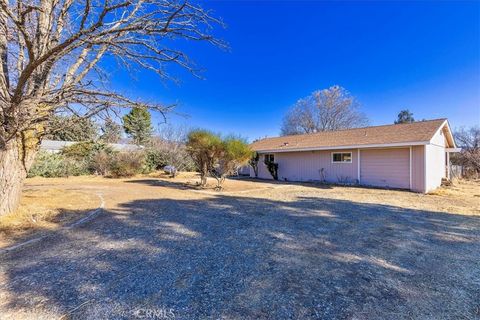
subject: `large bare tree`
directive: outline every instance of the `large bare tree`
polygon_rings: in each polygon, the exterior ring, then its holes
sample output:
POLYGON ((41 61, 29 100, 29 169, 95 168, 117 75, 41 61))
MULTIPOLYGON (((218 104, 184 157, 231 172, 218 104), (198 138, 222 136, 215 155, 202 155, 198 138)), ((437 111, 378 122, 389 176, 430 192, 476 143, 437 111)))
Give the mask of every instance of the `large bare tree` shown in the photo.
POLYGON ((351 128, 363 126, 368 124, 368 120, 365 115, 358 110, 359 105, 353 96, 352 96, 343 88, 339 86, 332 86, 331 88, 316 91, 307 97, 299 100, 296 103, 287 113, 284 117, 281 132, 282 135, 292 135, 351 128))
POLYGON ((214 25, 222 23, 199 6, 185 1, 161 0, 0 0, 0 215, 13 211, 17 206, 23 182, 36 154, 49 117, 58 112, 69 112, 81 117, 92 117, 113 108, 130 107, 149 108, 164 112, 167 108, 160 104, 140 101, 108 87, 108 75, 100 69, 102 59, 117 59, 120 67, 132 72, 136 69, 146 69, 168 78, 164 65, 173 62, 194 72, 192 65, 184 52, 173 49, 174 39, 201 40, 222 46, 222 42, 212 37, 210 31, 214 25))

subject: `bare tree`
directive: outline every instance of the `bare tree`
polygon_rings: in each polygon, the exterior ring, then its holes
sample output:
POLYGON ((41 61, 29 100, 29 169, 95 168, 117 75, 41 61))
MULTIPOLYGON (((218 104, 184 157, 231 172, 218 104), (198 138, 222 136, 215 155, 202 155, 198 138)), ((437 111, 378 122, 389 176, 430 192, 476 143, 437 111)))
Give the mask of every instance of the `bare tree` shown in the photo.
POLYGON ((281 129, 281 135, 287 135, 302 134, 351 128, 364 126, 368 124, 368 120, 365 115, 358 110, 359 106, 358 102, 343 88, 339 86, 333 86, 327 89, 316 91, 307 97, 299 100, 284 117, 281 129))
POLYGON ((466 170, 465 171, 468 175, 476 177, 480 175, 480 126, 474 126, 467 129, 465 128, 461 128, 454 133, 454 136, 457 143, 462 149, 460 153, 454 155, 452 159, 453 163, 463 166, 466 170))
POLYGON ((200 40, 221 46, 225 45, 209 33, 213 25, 222 23, 199 6, 188 2, 169 0, 0 0, 0 215, 13 211, 17 206, 22 184, 37 152, 47 119, 56 113, 67 111, 82 118, 94 116, 113 107, 142 107, 164 112, 169 108, 164 105, 135 100, 108 88, 108 75, 101 71, 99 62, 108 56, 118 59, 120 67, 132 72, 136 69, 147 69, 163 77, 170 78, 165 69, 165 64, 174 63, 195 72, 186 54, 172 47, 174 39, 200 40))
POLYGON ((175 126, 168 124, 164 124, 159 130, 158 135, 151 140, 150 147, 157 152, 163 164, 173 167, 171 173, 173 179, 179 171, 193 171, 195 167, 193 160, 187 150, 186 144, 188 131, 187 127, 179 126, 175 126))

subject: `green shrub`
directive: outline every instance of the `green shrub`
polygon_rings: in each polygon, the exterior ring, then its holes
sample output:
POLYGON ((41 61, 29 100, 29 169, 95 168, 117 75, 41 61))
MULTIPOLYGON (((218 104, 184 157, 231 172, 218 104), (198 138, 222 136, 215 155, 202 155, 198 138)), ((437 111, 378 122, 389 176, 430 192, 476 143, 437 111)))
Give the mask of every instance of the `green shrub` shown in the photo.
POLYGON ((35 176, 50 177, 64 177, 81 175, 96 174, 113 177, 129 177, 139 173, 145 172, 147 167, 145 160, 146 156, 145 152, 118 152, 114 151, 109 147, 103 144, 90 142, 81 142, 65 148, 59 153, 51 153, 44 151, 39 152, 35 161, 27 176, 31 177, 35 176))
POLYGON ((61 154, 65 159, 67 161, 72 162, 83 163, 88 173, 95 174, 106 175, 110 156, 116 152, 111 147, 104 143, 89 141, 87 142, 81 142, 62 148, 61 154))
POLYGON ((269 172, 273 178, 274 180, 278 180, 278 163, 275 163, 269 159, 265 159, 264 164, 266 165, 269 172))
POLYGON ((144 163, 144 154, 141 152, 124 152, 113 155, 111 158, 109 166, 109 176, 114 178, 125 177, 130 177, 135 175, 141 173, 144 163))
POLYGON ((149 173, 160 169, 167 165, 165 155, 163 151, 152 147, 151 147, 144 151, 144 161, 142 173, 149 173))
POLYGON ((68 158, 76 160, 90 161, 97 152, 104 151, 108 153, 113 153, 112 148, 107 145, 103 143, 90 141, 80 142, 74 144, 70 146, 64 147, 61 152, 61 154, 68 158))
POLYGON ((89 174, 88 165, 85 161, 79 161, 67 158, 61 154, 55 153, 51 153, 44 151, 40 151, 37 155, 35 161, 30 170, 28 174, 28 177, 40 176, 45 177, 62 177, 75 176, 89 174))

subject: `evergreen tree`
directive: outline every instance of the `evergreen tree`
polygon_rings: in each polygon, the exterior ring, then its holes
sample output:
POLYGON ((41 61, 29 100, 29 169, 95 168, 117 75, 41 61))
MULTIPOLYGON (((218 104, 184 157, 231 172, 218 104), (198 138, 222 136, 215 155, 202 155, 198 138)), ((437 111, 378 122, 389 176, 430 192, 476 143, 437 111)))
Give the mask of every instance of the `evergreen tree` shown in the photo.
POLYGON ((394 124, 411 123, 415 121, 415 120, 412 113, 407 109, 400 111, 397 117, 397 120, 395 120, 394 124))
POLYGON ((134 143, 138 145, 142 145, 148 143, 152 135, 152 131, 151 116, 149 111, 145 108, 135 107, 127 114, 123 117, 123 126, 126 134, 133 139, 134 143))

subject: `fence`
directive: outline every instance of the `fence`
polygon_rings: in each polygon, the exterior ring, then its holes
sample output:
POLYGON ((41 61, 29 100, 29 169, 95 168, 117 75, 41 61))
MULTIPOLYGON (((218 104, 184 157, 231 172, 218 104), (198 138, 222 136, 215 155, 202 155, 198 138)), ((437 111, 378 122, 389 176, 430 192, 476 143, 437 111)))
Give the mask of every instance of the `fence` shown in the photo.
POLYGON ((457 165, 451 165, 450 168, 450 179, 458 179, 462 178, 463 174, 463 166, 457 165))

